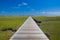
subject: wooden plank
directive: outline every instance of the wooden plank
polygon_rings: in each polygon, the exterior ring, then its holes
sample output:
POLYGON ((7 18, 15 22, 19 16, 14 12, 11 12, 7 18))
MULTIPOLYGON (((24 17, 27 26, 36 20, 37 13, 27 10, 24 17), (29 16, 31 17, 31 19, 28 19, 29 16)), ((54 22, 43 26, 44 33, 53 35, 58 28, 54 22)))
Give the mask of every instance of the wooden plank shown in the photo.
POLYGON ((29 17, 24 23, 17 31, 10 39, 11 40, 49 40, 45 34, 43 32, 38 26, 32 18, 33 17, 29 17))

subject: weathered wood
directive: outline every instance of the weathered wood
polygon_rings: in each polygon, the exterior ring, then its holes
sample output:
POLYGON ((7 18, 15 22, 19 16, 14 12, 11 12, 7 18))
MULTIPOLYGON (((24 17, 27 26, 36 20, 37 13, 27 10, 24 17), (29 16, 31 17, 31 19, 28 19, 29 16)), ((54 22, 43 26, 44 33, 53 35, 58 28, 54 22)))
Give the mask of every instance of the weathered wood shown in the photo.
POLYGON ((10 40, 49 40, 47 37, 43 32, 38 26, 32 18, 33 17, 29 17, 24 23, 17 31, 11 38, 10 40))

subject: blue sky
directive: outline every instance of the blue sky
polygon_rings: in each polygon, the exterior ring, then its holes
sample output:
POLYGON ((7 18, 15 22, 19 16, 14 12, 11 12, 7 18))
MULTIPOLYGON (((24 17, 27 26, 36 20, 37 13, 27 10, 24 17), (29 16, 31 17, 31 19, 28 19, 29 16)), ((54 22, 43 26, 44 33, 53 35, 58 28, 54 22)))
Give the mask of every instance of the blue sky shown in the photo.
POLYGON ((0 15, 32 15, 45 16, 60 16, 60 0, 0 0, 0 15))

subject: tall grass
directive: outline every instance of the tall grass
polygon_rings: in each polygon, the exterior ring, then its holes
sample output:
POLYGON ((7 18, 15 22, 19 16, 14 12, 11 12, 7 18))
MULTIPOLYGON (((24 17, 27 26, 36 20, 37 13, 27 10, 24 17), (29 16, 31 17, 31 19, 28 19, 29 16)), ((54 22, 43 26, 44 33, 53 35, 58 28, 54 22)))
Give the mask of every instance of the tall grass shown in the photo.
POLYGON ((60 17, 45 17, 35 16, 34 18, 37 20, 42 21, 42 25, 39 27, 43 30, 41 31, 45 31, 43 32, 47 34, 48 36, 49 34, 49 39, 52 40, 60 40, 60 17))
POLYGON ((9 40, 10 38, 10 37, 15 33, 10 30, 3 31, 1 30, 12 28, 13 30, 17 30, 23 23, 27 18, 27 16, 4 16, 0 17, 0 40, 9 40))
MULTIPOLYGON (((0 40, 9 40, 10 38, 15 32, 13 32, 10 30, 4 31, 2 32, 1 30, 11 28, 15 30, 17 30, 24 22, 27 18, 27 16, 0 16, 0 36, 0 40)), ((42 25, 40 27, 42 31, 45 31, 43 32, 49 35, 49 39, 52 40, 60 40, 60 17, 53 17, 41 16, 34 16, 32 17, 39 21, 42 21, 42 25)))

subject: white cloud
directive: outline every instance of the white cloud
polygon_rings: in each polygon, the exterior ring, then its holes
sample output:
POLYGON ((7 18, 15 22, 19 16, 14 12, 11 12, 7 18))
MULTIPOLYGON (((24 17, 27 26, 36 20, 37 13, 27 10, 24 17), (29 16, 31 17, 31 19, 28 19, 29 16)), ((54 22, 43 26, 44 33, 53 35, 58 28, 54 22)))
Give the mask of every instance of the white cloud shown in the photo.
POLYGON ((22 2, 22 5, 28 5, 28 3, 24 2, 22 2))
POLYGON ((41 12, 41 13, 46 15, 49 16, 60 16, 60 12, 41 12))
POLYGON ((27 6, 29 4, 25 2, 21 2, 23 3, 18 4, 18 7, 23 6, 27 6))
POLYGON ((24 2, 17 4, 17 6, 11 8, 16 8, 17 9, 21 7, 26 6, 29 4, 25 2, 24 2))
POLYGON ((18 5, 16 7, 12 7, 18 9, 19 8, 23 5, 20 4, 16 4, 18 5))
POLYGON ((60 16, 60 12, 53 12, 41 11, 32 11, 34 14, 44 16, 60 16))

